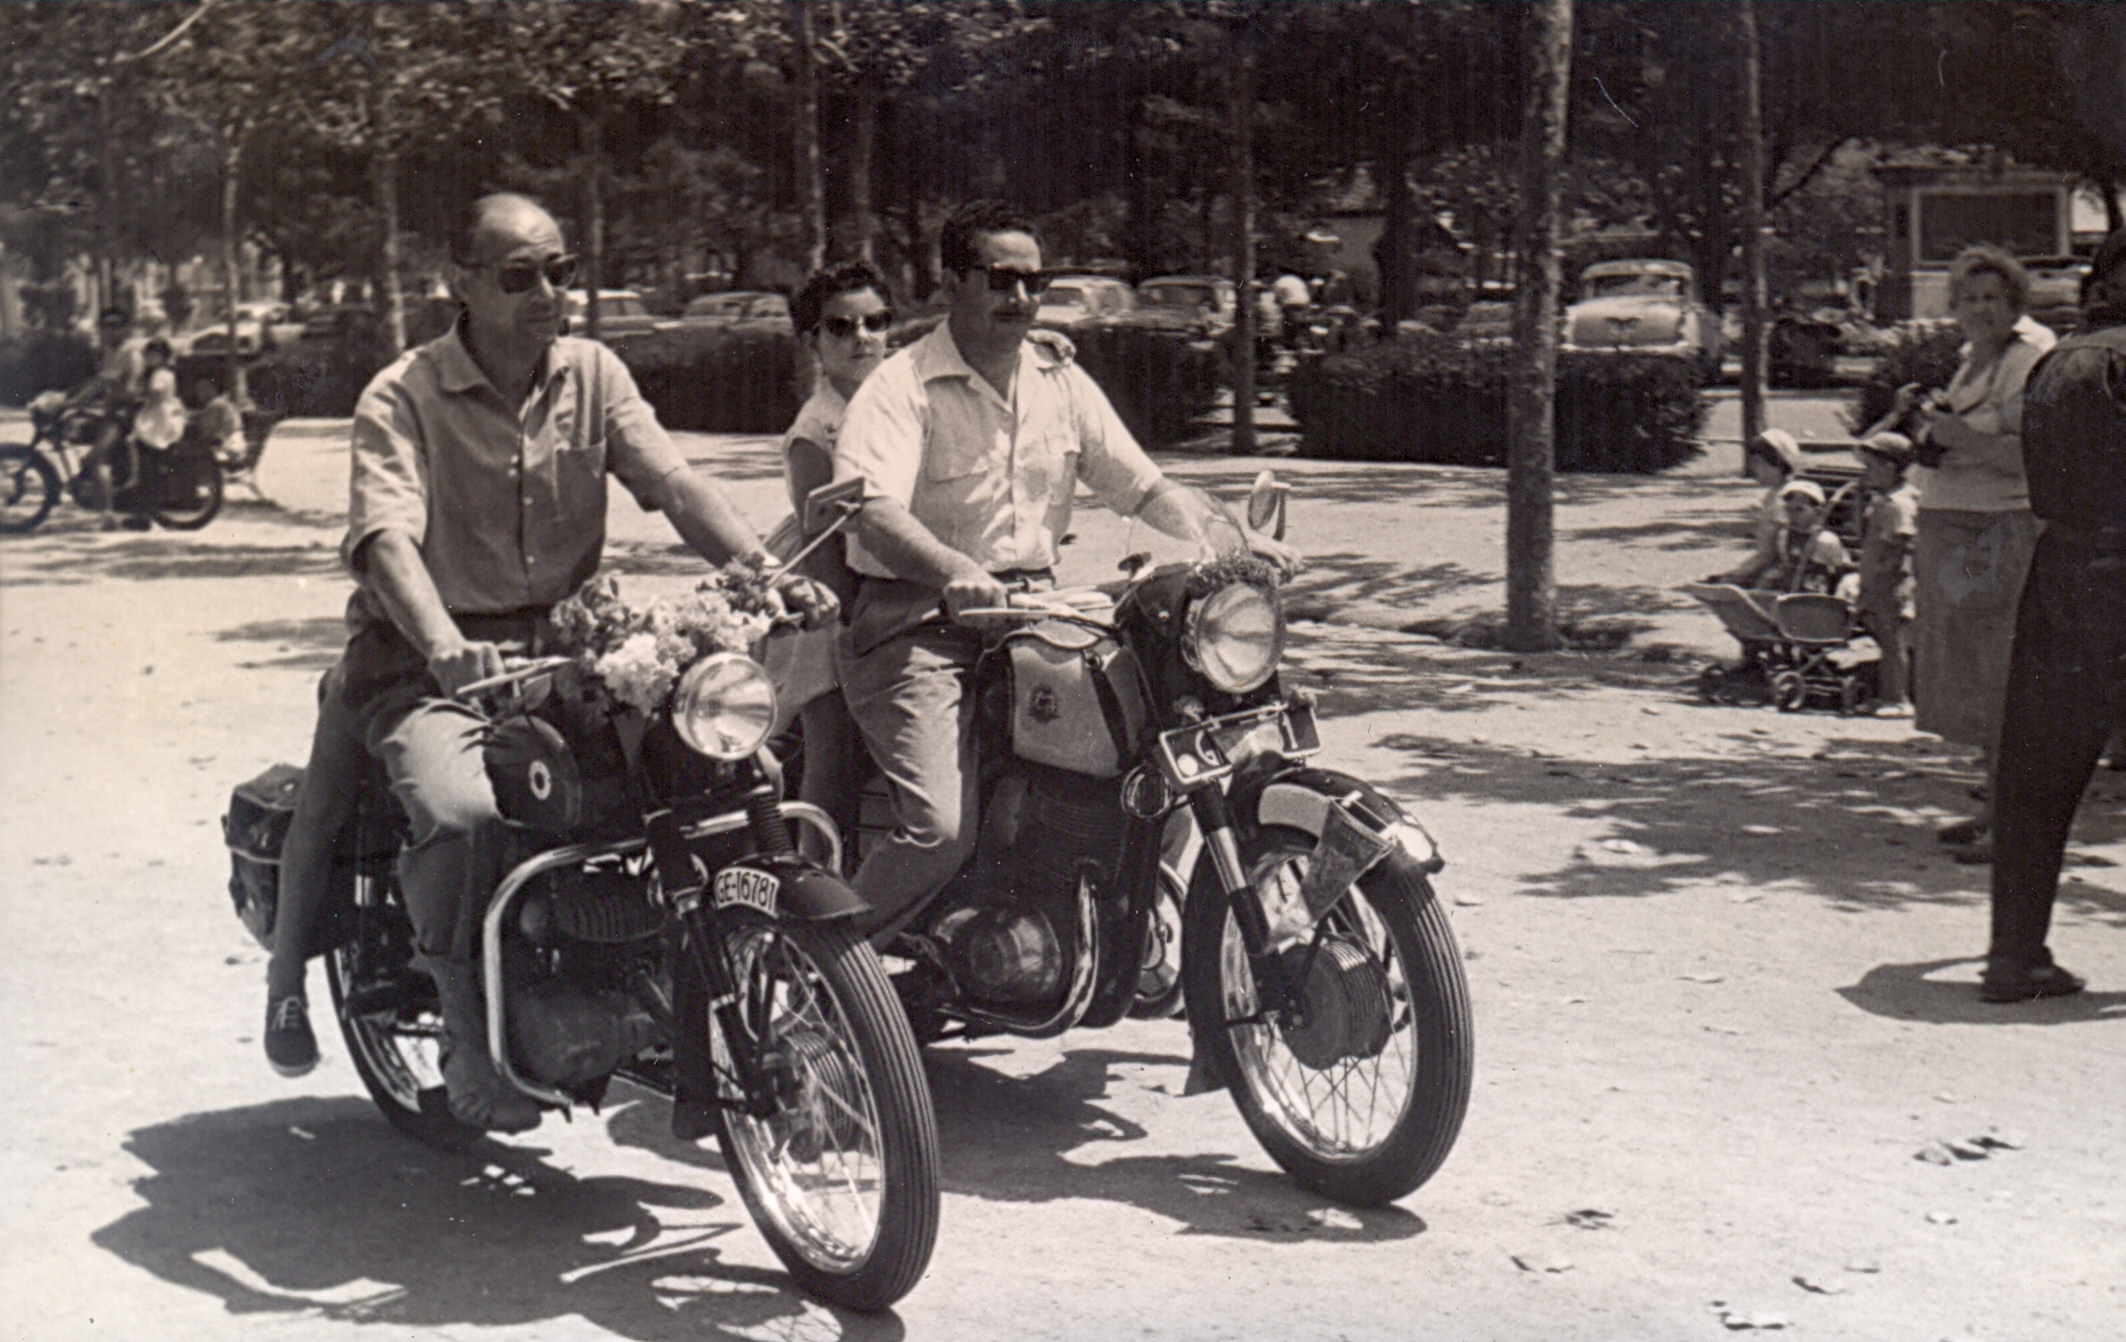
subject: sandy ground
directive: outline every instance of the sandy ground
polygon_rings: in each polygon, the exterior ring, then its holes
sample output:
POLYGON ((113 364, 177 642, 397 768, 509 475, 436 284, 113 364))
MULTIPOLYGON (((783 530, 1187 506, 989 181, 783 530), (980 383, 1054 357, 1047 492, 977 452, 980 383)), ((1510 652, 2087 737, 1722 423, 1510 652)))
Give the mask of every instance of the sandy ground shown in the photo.
MULTIPOLYGON (((1500 608, 1504 485, 1497 472, 1284 461, 1294 538, 1314 561, 1297 590, 1291 678, 1321 695, 1328 761, 1386 786, 1434 829, 1451 864, 1438 880, 1468 957, 1480 1071, 1462 1140, 1439 1176, 1390 1210, 1351 1212, 1295 1190, 1257 1149, 1224 1097, 1179 1098, 1188 1047, 1178 1023, 933 1049, 928 1066, 945 1141, 945 1224, 930 1276, 888 1317, 841 1317, 793 1294, 716 1164, 667 1140, 662 1103, 625 1093, 603 1111, 453 1158, 399 1140, 370 1107, 335 1037, 311 1077, 281 1082, 258 1054, 264 956, 230 915, 217 822, 231 784, 306 749, 311 688, 339 642, 343 425, 282 425, 249 496, 200 534, 100 535, 78 509, 0 547, 0 924, 17 952, 0 983, 0 1132, 0 1338, 1103 1338, 1656 1339, 1764 1330, 1833 1339, 2095 1339, 2126 1331, 2126 776, 2103 774, 2083 811, 2053 945, 2094 987, 2080 999, 1987 1008, 1971 992, 1985 938, 1985 869, 1954 865, 1929 831, 1969 807, 1970 763, 1898 722, 1696 705, 1680 686, 1699 659, 1732 651, 1716 622, 1673 587, 1741 556, 1750 496, 1730 443, 1671 478, 1562 481, 1557 569, 1565 612, 1630 633, 1620 653, 1509 657, 1400 631, 1500 608), (1930 1164, 1923 1147, 1991 1133, 2010 1144, 1930 1164)), ((686 438, 763 529, 779 516, 780 486, 764 440, 686 438)), ((612 564, 634 584, 691 580, 662 523, 615 501, 612 564)), ((1065 577, 1099 579, 1145 537, 1093 508, 1081 513, 1065 577)), ((1175 473, 1236 498, 1261 463, 1177 455, 1175 473)), ((1786 398, 1773 416, 1808 436, 1837 430, 1827 404, 1786 398)), ((1733 438, 1728 397, 1709 435, 1733 438)))

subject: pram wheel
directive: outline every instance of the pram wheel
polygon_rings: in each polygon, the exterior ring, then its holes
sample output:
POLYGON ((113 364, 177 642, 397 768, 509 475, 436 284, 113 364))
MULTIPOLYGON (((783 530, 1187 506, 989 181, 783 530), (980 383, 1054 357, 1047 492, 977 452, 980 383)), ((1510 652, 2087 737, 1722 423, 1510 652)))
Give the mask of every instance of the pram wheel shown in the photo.
POLYGON ((1726 702, 1726 670, 1718 664, 1711 664, 1703 668, 1696 679, 1696 692, 1704 702, 1716 704, 1726 702))
POLYGON ((1799 672, 1789 670, 1776 673, 1771 680, 1772 698, 1779 710, 1783 712, 1793 712, 1804 708, 1808 697, 1808 686, 1799 672))

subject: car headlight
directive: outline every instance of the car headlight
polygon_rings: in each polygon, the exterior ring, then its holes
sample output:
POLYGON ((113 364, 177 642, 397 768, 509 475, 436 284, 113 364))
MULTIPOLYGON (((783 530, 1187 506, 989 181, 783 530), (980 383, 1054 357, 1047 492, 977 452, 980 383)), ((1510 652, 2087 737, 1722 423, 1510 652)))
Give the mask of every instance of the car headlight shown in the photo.
POLYGON ((1180 648, 1185 661, 1222 693, 1235 694, 1255 689, 1266 682, 1275 671, 1281 656, 1285 630, 1280 604, 1273 593, 1250 583, 1234 582, 1191 604, 1180 648))
POLYGON ((684 672, 673 698, 672 717, 675 730, 691 749, 716 760, 733 761, 752 756, 766 741, 776 720, 777 705, 774 687, 765 669, 751 658, 736 652, 719 652, 703 659, 684 672))

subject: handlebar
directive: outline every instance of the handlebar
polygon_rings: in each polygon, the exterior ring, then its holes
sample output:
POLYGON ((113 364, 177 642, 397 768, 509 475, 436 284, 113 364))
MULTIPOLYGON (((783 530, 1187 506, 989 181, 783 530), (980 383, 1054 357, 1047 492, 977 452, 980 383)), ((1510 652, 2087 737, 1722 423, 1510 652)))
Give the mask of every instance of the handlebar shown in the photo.
POLYGON ((574 659, 563 656, 551 656, 529 660, 495 675, 459 687, 453 696, 462 699, 481 694, 488 693, 550 673, 569 664, 574 659))
POLYGON ((1088 619, 1112 606, 1112 598, 1095 587, 1012 594, 1010 605, 999 607, 980 607, 963 610, 957 618, 963 622, 974 619, 1015 620, 1035 621, 1049 618, 1088 619))

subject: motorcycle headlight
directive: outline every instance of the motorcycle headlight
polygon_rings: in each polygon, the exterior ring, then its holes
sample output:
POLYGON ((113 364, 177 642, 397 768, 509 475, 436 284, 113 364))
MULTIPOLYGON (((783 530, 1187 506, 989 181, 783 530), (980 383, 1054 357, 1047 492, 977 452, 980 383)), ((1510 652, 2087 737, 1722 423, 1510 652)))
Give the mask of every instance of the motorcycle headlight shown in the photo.
POLYGON ((672 705, 673 726, 683 741, 694 750, 716 760, 733 761, 752 756, 766 741, 776 720, 777 706, 774 688, 765 669, 751 658, 736 652, 719 652, 697 662, 684 673, 675 692, 672 705))
POLYGON ((1181 643, 1183 659, 1222 693, 1235 694, 1253 690, 1266 682, 1274 673, 1282 653, 1285 631, 1280 604, 1273 593, 1250 583, 1236 581, 1192 604, 1181 643))

